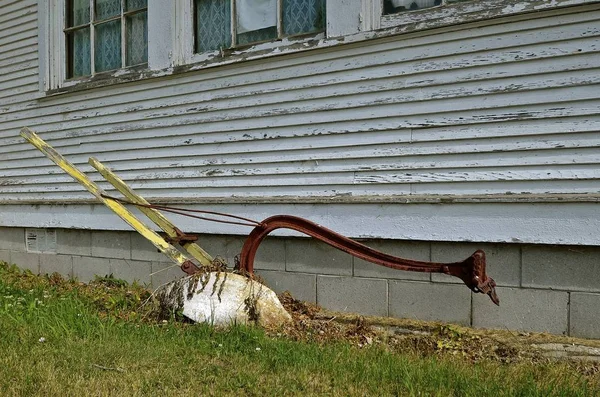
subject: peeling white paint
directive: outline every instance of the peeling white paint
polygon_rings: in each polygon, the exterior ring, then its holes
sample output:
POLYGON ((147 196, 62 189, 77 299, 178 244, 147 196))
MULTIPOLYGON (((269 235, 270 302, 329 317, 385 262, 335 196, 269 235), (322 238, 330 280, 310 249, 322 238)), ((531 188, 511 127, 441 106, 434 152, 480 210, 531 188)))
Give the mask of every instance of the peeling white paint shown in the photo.
POLYGON ((502 14, 515 14, 523 11, 527 9, 527 5, 523 3, 519 3, 521 4, 510 5, 502 9, 502 14))

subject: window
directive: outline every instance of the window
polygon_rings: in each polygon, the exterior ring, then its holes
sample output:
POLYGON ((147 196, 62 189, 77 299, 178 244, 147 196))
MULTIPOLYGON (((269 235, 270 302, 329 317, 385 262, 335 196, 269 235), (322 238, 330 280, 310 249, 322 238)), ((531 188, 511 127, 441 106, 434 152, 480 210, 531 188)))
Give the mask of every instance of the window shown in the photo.
POLYGON ((66 63, 66 78, 72 78, 91 75, 101 72, 147 63, 148 55, 148 47, 147 0, 67 0, 66 4, 65 33, 66 63))
POLYGON ((417 10, 437 6, 442 4, 442 0, 384 0, 384 14, 391 14, 406 11, 417 10))
POLYGON ((238 46, 257 43, 323 31, 325 26, 325 0, 195 0, 195 52, 200 53, 225 49, 238 46))

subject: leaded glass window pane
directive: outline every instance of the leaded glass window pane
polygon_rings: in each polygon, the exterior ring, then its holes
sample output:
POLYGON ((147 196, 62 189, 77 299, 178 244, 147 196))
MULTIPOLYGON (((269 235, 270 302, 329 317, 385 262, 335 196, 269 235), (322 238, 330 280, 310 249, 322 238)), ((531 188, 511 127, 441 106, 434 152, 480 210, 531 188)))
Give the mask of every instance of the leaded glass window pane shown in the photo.
POLYGON ((140 65, 148 62, 148 39, 147 0, 92 0, 66 0, 66 18, 64 30, 68 57, 66 61, 67 71, 67 78, 71 78, 91 75, 95 73, 115 70, 125 66, 140 65), (92 30, 94 34, 94 58, 92 63, 91 38, 92 30), (94 21, 90 20, 90 4, 93 4, 94 13, 94 21), (124 3, 126 10, 120 9, 124 3), (122 36, 123 21, 125 30, 122 36))
POLYGON ((147 39, 148 35, 147 16, 147 12, 141 12, 127 17, 126 24, 127 29, 126 34, 126 41, 127 39, 126 48, 127 55, 126 64, 127 66, 141 64, 147 62, 148 54, 148 43, 147 39))
POLYGON ((90 39, 90 28, 85 28, 76 30, 67 34, 67 42, 68 64, 67 77, 70 78, 89 75, 91 74, 91 62, 90 39))
POLYGON ((295 35, 319 31, 323 30, 325 25, 325 0, 283 0, 283 30, 286 35, 295 35))
POLYGON ((148 7, 147 6, 147 0, 126 0, 126 9, 127 11, 139 9, 148 7))
POLYGON ((95 71, 99 72, 117 69, 121 67, 121 21, 119 20, 103 23, 96 26, 95 49, 95 71))
POLYGON ((101 20, 120 15, 121 11, 121 0, 95 0, 95 20, 101 20))
POLYGON ((198 53, 225 49, 231 47, 231 7, 230 0, 198 0, 196 3, 196 51, 198 53))
POLYGON ((69 27, 77 26, 89 23, 90 19, 90 4, 89 0, 69 0, 68 4, 67 21, 66 26, 69 27))
POLYGON ((277 28, 275 27, 268 28, 252 31, 240 34, 237 35, 237 42, 241 45, 272 40, 277 39, 277 28))

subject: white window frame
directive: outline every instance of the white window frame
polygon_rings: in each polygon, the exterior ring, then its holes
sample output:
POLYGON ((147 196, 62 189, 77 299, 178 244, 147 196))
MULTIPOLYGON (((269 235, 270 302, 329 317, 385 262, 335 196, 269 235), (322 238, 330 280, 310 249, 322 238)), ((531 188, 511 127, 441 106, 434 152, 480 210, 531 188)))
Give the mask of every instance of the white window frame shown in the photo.
MULTIPOLYGON (((121 48, 122 67, 116 70, 103 72, 92 73, 92 75, 67 78, 67 59, 66 40, 64 31, 66 18, 66 0, 38 0, 38 35, 40 70, 40 91, 46 92, 57 89, 69 87, 92 80, 96 74, 109 75, 118 75, 135 68, 139 68, 139 65, 124 66, 125 47, 121 48)), ((90 33, 93 46, 93 28, 90 33)), ((93 71, 93 48, 91 61, 93 71)), ((122 41, 125 33, 122 28, 122 41)), ((151 8, 148 4, 148 13, 151 8)), ((150 31, 150 20, 148 20, 149 27, 150 31)), ((124 23, 123 17, 120 23, 124 23)))
MULTIPOLYGON (((181 65, 205 62, 220 56, 223 64, 229 63, 220 50, 201 53, 195 53, 195 36, 194 21, 195 17, 194 0, 181 0, 175 2, 175 9, 174 14, 175 18, 175 42, 173 58, 174 65, 181 65)), ((284 49, 292 44, 305 43, 316 40, 321 40, 325 39, 325 32, 315 32, 314 35, 306 34, 302 38, 290 37, 282 37, 271 41, 252 44, 243 44, 243 50, 237 49, 235 44, 228 50, 237 53, 246 53, 251 56, 247 59, 251 59, 265 56, 262 52, 271 50, 284 49)), ((326 0, 326 22, 325 31, 327 31, 327 27, 330 17, 329 5, 332 0, 326 0)), ((280 18, 278 13, 278 24, 277 28, 279 38, 282 34, 282 27, 280 18)), ((282 0, 277 0, 279 14, 282 0)), ((233 23, 232 28, 232 36, 235 35, 235 28, 233 23)), ((234 36, 231 38, 235 42, 234 36)))

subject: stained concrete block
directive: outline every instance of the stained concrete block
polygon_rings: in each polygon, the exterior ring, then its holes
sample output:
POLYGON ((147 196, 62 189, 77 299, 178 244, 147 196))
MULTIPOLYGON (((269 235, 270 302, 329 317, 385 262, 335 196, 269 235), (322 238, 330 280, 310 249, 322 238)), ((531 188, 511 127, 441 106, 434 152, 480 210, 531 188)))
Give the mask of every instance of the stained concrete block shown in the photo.
POLYGON ((530 287, 592 292, 600 291, 600 248, 572 246, 561 246, 559 247, 538 245, 540 246, 523 246, 523 286, 530 287))
POLYGON ((35 274, 39 274, 39 266, 40 254, 33 253, 10 251, 10 261, 21 269, 24 270, 29 270, 35 274))
POLYGON ((387 280, 363 278, 332 276, 317 276, 317 303, 328 310, 357 313, 365 315, 388 316, 388 305, 387 280))
POLYGON ((145 238, 141 235, 137 233, 131 233, 131 259, 135 260, 148 261, 163 261, 168 260, 166 256, 161 252, 151 243, 145 238))
POLYGON ((600 294, 574 292, 570 294, 570 323, 569 335, 575 337, 600 339, 600 294))
POLYGON ((65 254, 83 256, 92 256, 91 239, 92 232, 89 230, 63 229, 56 229, 57 235, 57 254, 65 254))
POLYGON ((469 325, 471 321, 471 292, 467 287, 460 285, 444 284, 425 282, 395 281, 389 281, 389 312, 391 317, 408 318, 430 321, 441 321, 469 325))
POLYGON ((102 231, 92 231, 91 240, 92 257, 105 258, 131 259, 131 236, 132 232, 102 231))
POLYGON ((10 264, 11 263, 10 256, 10 251, 6 250, 0 250, 0 262, 5 262, 10 264))
POLYGON ((279 294, 285 291, 289 291, 295 299, 316 303, 316 275, 312 274, 295 273, 291 272, 277 271, 261 270, 256 272, 256 274, 263 278, 267 286, 279 294))
POLYGON ((477 327, 553 333, 554 334, 567 334, 569 296, 567 292, 557 291, 498 287, 497 291, 500 301, 500 306, 495 306, 487 297, 480 294, 474 294, 473 305, 473 326, 477 327))
POLYGON ((254 265, 254 269, 277 270, 285 271, 286 256, 285 240, 281 238, 275 238, 267 237, 260 245, 255 258, 254 265))
MULTIPOLYGON (((374 241, 367 241, 362 243, 372 248, 391 255, 408 259, 430 261, 430 244, 427 242, 423 242, 384 240, 376 240, 374 241)), ((430 273, 424 273, 396 270, 365 261, 358 258, 353 257, 354 269, 354 276, 361 277, 383 278, 394 279, 430 281, 430 273)))
POLYGON ((204 234, 199 236, 197 244, 213 257, 221 257, 228 263, 229 267, 234 267, 234 259, 241 251, 244 242, 243 238, 238 236, 216 235, 208 235, 204 234))
POLYGON ((118 259, 109 259, 110 268, 111 272, 115 278, 122 279, 130 283, 136 282, 142 285, 151 285, 151 262, 147 261, 142 261, 118 259))
POLYGON ((18 228, 0 227, 0 249, 5 250, 20 251, 22 252, 26 251, 25 232, 23 228, 18 228))
POLYGON ((180 267, 171 262, 152 262, 151 265, 152 274, 151 275, 151 282, 152 288, 156 288, 162 285, 185 276, 185 274, 180 267))
POLYGON ((95 276, 103 277, 111 274, 111 271, 109 259, 105 258, 104 258, 73 256, 73 277, 82 282, 88 282, 94 280, 95 276))
MULTIPOLYGON (((484 251, 486 255, 486 273, 496 281, 497 285, 506 286, 520 286, 521 260, 520 246, 516 245, 498 244, 470 243, 439 243, 433 242, 431 248, 431 260, 435 262, 452 262, 461 261, 473 254, 476 250, 480 249, 484 251)), ((434 273, 432 276, 432 281, 437 282, 462 283, 461 279, 443 274, 434 273)))
POLYGON ((352 276, 352 256, 314 239, 297 238, 286 240, 285 244, 286 250, 286 270, 296 272, 323 274, 342 275, 352 276))
POLYGON ((73 257, 70 255, 61 255, 42 254, 40 257, 40 274, 46 274, 59 273, 64 277, 71 278, 73 275, 73 257))

